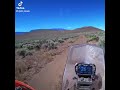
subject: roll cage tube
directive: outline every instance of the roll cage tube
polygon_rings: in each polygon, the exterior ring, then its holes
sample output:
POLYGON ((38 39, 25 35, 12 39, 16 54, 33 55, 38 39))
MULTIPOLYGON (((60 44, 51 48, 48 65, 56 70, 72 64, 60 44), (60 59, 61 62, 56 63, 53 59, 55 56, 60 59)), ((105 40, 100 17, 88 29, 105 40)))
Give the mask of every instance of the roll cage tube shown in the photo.
POLYGON ((15 81, 15 90, 35 90, 35 89, 28 85, 20 81, 16 80, 15 81))

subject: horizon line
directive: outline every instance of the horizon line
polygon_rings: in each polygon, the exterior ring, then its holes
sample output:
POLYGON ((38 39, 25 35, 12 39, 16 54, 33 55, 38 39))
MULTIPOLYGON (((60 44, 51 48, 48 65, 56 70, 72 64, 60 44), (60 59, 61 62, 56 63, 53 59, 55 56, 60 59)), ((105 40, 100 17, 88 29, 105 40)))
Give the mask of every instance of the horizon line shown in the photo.
MULTIPOLYGON (((36 30, 41 30, 44 29, 42 30, 50 29, 48 30, 52 29, 50 30, 59 29, 70 30, 74 30, 78 28, 71 29, 59 28, 41 28, 39 29, 33 29, 29 31, 21 31, 24 32, 30 32, 36 30)), ((84 26, 79 28, 90 27, 97 28, 103 30, 101 31, 105 31, 105 27, 104 30, 102 27, 102 29, 97 27, 91 26, 84 26)), ((15 30, 15 32, 16 32, 16 31, 15 30)))

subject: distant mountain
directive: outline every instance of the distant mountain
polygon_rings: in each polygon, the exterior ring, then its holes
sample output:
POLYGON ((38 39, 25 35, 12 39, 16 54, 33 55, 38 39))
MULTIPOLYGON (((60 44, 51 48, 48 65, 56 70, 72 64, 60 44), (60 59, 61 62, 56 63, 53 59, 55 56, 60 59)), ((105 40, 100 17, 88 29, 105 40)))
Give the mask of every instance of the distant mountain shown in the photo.
MULTIPOLYGON (((78 32, 76 31, 80 32, 78 31, 83 32, 89 31, 87 32, 92 31, 101 31, 101 29, 95 27, 89 26, 85 26, 87 27, 78 28, 71 30, 70 31, 74 32, 78 32)), ((40 29, 32 30, 29 32, 33 32, 46 31, 68 31, 70 30, 66 30, 68 29, 58 28, 54 28, 50 29, 40 29)))
POLYGON ((101 29, 90 26, 86 26, 88 27, 77 28, 73 30, 67 30, 58 28, 50 29, 40 29, 32 30, 29 32, 28 33, 24 32, 17 32, 16 34, 16 38, 15 36, 16 40, 30 39, 30 38, 34 39, 33 38, 35 39, 38 38, 43 38, 47 37, 45 38, 54 37, 52 38, 59 36, 57 35, 61 35, 61 36, 65 34, 73 34, 83 32, 95 32, 104 31, 102 30, 101 29))
POLYGON ((65 30, 67 29, 61 28, 52 28, 52 30, 65 30))
POLYGON ((75 30, 86 31, 101 31, 101 29, 95 27, 89 26, 87 26, 85 27, 73 29, 75 30))
POLYGON ((38 29, 32 30, 29 32, 34 32, 45 31, 45 32, 48 31, 63 31, 67 29, 59 28, 52 28, 50 29, 38 29))
POLYGON ((15 35, 23 35, 27 33, 28 32, 15 32, 15 35))

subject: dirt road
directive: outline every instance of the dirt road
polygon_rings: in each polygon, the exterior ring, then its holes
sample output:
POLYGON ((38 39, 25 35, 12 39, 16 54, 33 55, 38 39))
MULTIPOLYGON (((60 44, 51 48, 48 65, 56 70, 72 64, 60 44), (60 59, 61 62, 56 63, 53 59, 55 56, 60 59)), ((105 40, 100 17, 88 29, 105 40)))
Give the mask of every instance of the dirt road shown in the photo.
MULTIPOLYGON (((46 65, 38 74, 34 75, 32 79, 30 80, 29 84, 34 88, 37 90, 61 90, 61 83, 62 77, 64 70, 67 58, 68 50, 68 48, 69 44, 67 43, 65 43, 61 49, 63 49, 63 51, 60 55, 56 55, 53 61, 46 65)), ((86 43, 87 38, 86 40, 85 36, 81 35, 83 36, 81 36, 77 39, 76 40, 73 44, 72 42, 72 46, 74 44, 81 44, 86 43)))

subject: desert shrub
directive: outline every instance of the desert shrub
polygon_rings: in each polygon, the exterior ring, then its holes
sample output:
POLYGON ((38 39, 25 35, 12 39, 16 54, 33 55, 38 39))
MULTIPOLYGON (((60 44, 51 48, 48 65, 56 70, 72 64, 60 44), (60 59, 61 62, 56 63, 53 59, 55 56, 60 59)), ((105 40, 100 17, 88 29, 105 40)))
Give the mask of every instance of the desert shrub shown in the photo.
POLYGON ((47 49, 48 48, 48 44, 47 43, 43 43, 45 44, 42 44, 41 49, 47 49))
POLYGON ((39 42, 42 44, 47 43, 47 40, 44 39, 39 42))
POLYGON ((39 42, 35 43, 34 42, 34 47, 36 50, 40 50, 43 44, 43 42, 44 42, 46 41, 39 40, 39 42))
POLYGON ((48 50, 55 49, 57 49, 57 43, 52 42, 48 44, 48 50))
POLYGON ((46 49, 51 50, 52 49, 50 44, 48 44, 48 48, 46 49))
POLYGON ((96 38, 96 35, 90 35, 89 37, 92 39, 96 38))
POLYGON ((56 37, 55 42, 58 42, 58 38, 57 39, 56 37))
POLYGON ((28 45, 27 48, 29 50, 33 50, 34 48, 34 46, 30 45, 28 45))
POLYGON ((24 62, 20 60, 16 60, 15 63, 15 79, 22 81, 24 80, 24 77, 22 75, 27 71, 27 67, 25 63, 26 62, 24 62))
POLYGON ((33 47, 37 50, 40 50, 41 49, 41 45, 39 44, 37 44, 33 47))
POLYGON ((22 43, 17 43, 16 45, 15 43, 15 48, 18 49, 18 48, 22 48, 22 43))
POLYGON ((99 43, 99 46, 104 48, 105 46, 105 40, 101 40, 99 43))
POLYGON ((69 41, 69 43, 74 43, 74 41, 69 41))
POLYGON ((99 41, 99 37, 95 37, 90 40, 94 40, 99 41))
POLYGON ((100 47, 105 48, 105 32, 100 32, 98 33, 99 39, 99 45, 100 47))
POLYGON ((69 37, 72 38, 74 38, 74 36, 69 37))
POLYGON ((95 40, 95 41, 99 41, 99 37, 97 35, 91 34, 86 37, 90 39, 87 41, 87 42, 95 40))
POLYGON ((23 57, 21 58, 25 58, 25 56, 30 55, 32 55, 32 52, 25 48, 21 48, 23 49, 18 49, 17 52, 18 55, 21 56, 23 57))
POLYGON ((51 41, 55 42, 58 40, 54 39, 51 41))
POLYGON ((27 68, 24 62, 22 61, 17 61, 19 60, 15 61, 15 75, 17 76, 19 74, 23 74, 27 69, 27 68))
POLYGON ((26 56, 31 55, 29 56, 33 55, 32 52, 28 51, 27 51, 25 55, 26 56))
POLYGON ((25 42, 22 46, 22 48, 27 48, 28 46, 25 42))
POLYGON ((49 42, 48 47, 49 50, 54 49, 54 43, 50 43, 49 42))
POLYGON ((105 32, 99 32, 98 35, 100 36, 104 36, 105 34, 105 32))
POLYGON ((63 43, 65 41, 60 39, 58 41, 59 43, 63 43))
POLYGON ((34 43, 39 43, 41 41, 39 40, 34 40, 34 43))
POLYGON ((22 56, 24 58, 26 55, 26 49, 24 48, 21 49, 17 51, 19 52, 17 52, 19 56, 22 56))
POLYGON ((70 39, 66 37, 67 38, 62 38, 65 40, 70 39))

